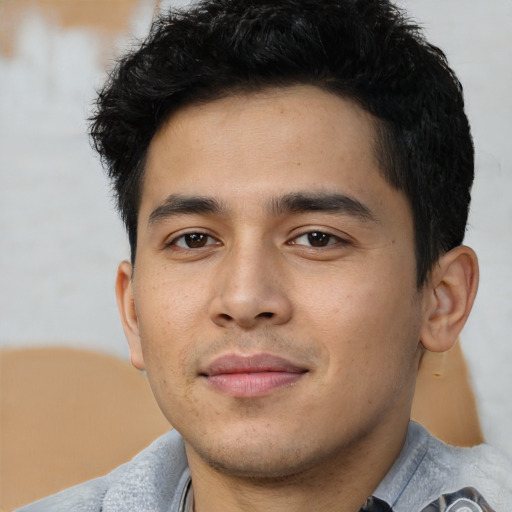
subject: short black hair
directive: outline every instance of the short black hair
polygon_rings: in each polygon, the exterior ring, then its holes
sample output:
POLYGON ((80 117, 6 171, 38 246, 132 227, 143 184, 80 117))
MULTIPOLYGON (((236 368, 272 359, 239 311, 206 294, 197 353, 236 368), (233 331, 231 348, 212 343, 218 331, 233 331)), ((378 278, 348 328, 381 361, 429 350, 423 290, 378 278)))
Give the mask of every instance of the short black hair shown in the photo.
POLYGON ((409 202, 413 216, 418 287, 424 282, 441 254, 461 244, 464 237, 474 173, 474 150, 468 121, 464 111, 462 87, 441 50, 426 41, 419 27, 405 16, 404 12, 386 0, 203 0, 185 9, 159 13, 147 39, 118 62, 98 97, 90 131, 94 146, 101 156, 113 186, 119 210, 128 232, 133 264, 136 256, 137 221, 146 154, 154 134, 173 111, 187 104, 213 100, 227 95, 301 84, 311 84, 355 101, 376 118, 376 150, 383 175, 390 185, 403 192, 409 202))

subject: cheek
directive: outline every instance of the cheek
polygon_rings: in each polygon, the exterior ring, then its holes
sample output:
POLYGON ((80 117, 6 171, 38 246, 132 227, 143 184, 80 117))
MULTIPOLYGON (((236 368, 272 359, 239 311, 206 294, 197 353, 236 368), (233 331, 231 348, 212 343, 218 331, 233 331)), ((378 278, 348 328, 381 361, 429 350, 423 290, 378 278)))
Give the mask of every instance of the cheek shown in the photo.
POLYGON ((332 360, 334 371, 346 370, 347 366, 362 368, 369 372, 385 364, 395 366, 397 358, 408 357, 416 350, 420 326, 420 308, 416 297, 417 293, 412 272, 394 273, 388 268, 378 272, 378 266, 374 265, 366 267, 366 272, 353 272, 349 275, 332 276, 330 280, 324 280, 324 285, 321 291, 312 287, 303 305, 304 329, 310 330, 313 325, 315 336, 320 343, 326 343, 332 360), (369 274, 368 269, 375 270, 369 274))
POLYGON ((205 290, 200 286, 174 279, 169 279, 169 273, 162 272, 154 275, 141 275, 140 283, 153 283, 136 287, 136 304, 141 341, 144 358, 150 379, 163 378, 177 380, 176 376, 183 372, 184 362, 194 350, 194 341, 200 339, 202 328, 202 320, 205 316, 205 290))
POLYGON ((135 290, 137 310, 140 321, 146 330, 160 330, 165 333, 192 329, 197 322, 197 318, 205 311, 205 299, 206 291, 200 280, 187 278, 173 269, 168 269, 164 267, 161 271, 141 273, 135 290))
POLYGON ((411 290, 403 291, 399 287, 393 288, 359 283, 358 287, 331 295, 332 301, 325 301, 325 309, 316 311, 318 323, 311 317, 309 330, 324 347, 329 359, 326 371, 322 376, 325 387, 331 389, 331 395, 325 398, 328 403, 318 401, 318 406, 330 411, 330 421, 338 414, 336 421, 348 421, 346 415, 350 410, 350 422, 366 421, 372 413, 378 416, 385 413, 384 404, 405 403, 409 398, 406 390, 415 377, 418 352, 419 320, 418 309, 411 297, 411 290))

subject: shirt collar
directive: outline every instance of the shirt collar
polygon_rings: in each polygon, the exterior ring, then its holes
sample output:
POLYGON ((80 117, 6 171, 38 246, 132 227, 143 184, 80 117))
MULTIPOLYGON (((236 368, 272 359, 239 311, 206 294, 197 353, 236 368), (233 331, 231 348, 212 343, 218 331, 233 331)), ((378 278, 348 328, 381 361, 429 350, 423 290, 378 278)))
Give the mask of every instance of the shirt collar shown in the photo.
POLYGON ((419 467, 427 452, 429 435, 425 429, 416 423, 410 422, 406 438, 401 452, 393 465, 379 485, 373 495, 385 501, 392 507, 396 504, 419 467))

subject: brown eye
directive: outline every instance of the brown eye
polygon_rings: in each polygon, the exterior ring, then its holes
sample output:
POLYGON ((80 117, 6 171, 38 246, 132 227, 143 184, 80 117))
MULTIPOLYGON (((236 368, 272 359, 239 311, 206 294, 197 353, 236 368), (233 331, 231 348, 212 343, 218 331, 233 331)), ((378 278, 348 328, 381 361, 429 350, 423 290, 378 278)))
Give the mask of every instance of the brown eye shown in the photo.
POLYGON ((333 237, 327 233, 317 232, 312 232, 307 234, 307 238, 310 245, 314 247, 324 247, 330 244, 333 237))
POLYGON ((347 244, 343 240, 336 236, 327 232, 317 231, 311 231, 303 234, 294 238, 289 244, 317 248, 321 248, 342 243, 347 244))
POLYGON ((207 234, 198 232, 196 233, 189 233, 178 237, 172 241, 170 245, 173 245, 185 249, 199 249, 207 246, 212 245, 217 243, 215 239, 207 234))
POLYGON ((187 247, 192 248, 198 248, 202 247, 206 245, 208 240, 208 236, 204 234, 198 233, 192 233, 184 236, 184 240, 187 247))

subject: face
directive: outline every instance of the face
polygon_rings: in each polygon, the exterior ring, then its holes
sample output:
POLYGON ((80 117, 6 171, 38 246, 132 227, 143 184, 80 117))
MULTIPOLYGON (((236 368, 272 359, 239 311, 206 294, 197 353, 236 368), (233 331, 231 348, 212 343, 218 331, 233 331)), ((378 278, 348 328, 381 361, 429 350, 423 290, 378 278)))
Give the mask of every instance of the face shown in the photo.
POLYGON ((127 262, 121 267, 118 288, 134 364, 146 368, 156 399, 170 422, 184 437, 189 458, 235 475, 284 476, 306 470, 347 452, 364 439, 395 431, 407 423, 417 367, 423 310, 422 292, 417 289, 412 220, 406 198, 383 180, 373 149, 374 119, 352 102, 306 85, 227 98, 181 109, 161 128, 150 145, 139 214, 136 266, 131 280, 127 262))

